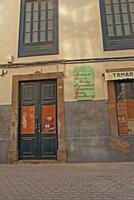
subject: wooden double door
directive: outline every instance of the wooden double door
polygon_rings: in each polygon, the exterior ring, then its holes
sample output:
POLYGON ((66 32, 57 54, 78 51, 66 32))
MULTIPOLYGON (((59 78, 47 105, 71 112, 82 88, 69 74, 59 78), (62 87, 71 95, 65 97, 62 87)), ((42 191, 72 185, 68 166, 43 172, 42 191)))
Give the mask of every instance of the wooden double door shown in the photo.
POLYGON ((19 90, 20 90, 19 101, 19 140, 18 144, 19 152, 19 159, 25 160, 28 159, 34 160, 53 159, 55 160, 57 156, 57 113, 57 97, 56 80, 50 80, 52 81, 21 82, 19 90))

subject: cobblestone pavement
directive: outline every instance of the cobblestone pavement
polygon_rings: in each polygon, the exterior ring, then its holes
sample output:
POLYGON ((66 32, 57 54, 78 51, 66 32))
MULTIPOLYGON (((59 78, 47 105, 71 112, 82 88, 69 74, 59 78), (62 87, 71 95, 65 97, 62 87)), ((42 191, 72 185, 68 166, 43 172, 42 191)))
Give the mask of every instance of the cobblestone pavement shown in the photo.
POLYGON ((6 165, 0 165, 0 200, 64 200, 134 200, 134 163, 107 163, 103 164, 28 164, 6 165))

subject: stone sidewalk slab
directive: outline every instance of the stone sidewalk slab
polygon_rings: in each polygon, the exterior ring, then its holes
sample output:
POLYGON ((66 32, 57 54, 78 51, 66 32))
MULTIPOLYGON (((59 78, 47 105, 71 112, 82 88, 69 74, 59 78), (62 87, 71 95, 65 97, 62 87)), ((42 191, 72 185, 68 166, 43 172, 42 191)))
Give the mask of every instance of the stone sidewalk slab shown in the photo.
POLYGON ((26 164, 4 165, 0 165, 0 200, 134 200, 134 163, 105 163, 103 164, 26 164))

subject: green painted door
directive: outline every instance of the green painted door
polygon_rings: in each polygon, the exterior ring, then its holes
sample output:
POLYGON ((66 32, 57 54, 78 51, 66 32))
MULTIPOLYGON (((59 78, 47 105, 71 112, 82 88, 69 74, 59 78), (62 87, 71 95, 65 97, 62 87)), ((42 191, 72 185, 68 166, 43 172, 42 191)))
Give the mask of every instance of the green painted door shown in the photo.
POLYGON ((19 110, 19 159, 25 160, 26 159, 38 160, 39 159, 56 159, 57 153, 57 125, 56 114, 57 106, 56 99, 57 101, 56 95, 57 97, 56 90, 56 82, 57 81, 53 80, 51 81, 26 82, 24 82, 20 83, 20 87, 19 110))

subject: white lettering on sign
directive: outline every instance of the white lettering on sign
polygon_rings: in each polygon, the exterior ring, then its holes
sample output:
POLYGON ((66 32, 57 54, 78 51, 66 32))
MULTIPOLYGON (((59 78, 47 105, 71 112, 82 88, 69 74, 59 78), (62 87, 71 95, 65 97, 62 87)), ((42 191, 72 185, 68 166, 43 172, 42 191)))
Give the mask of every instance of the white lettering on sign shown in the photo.
POLYGON ((115 80, 130 79, 134 79, 134 71, 128 71, 124 72, 115 72, 105 73, 105 80, 115 80))

